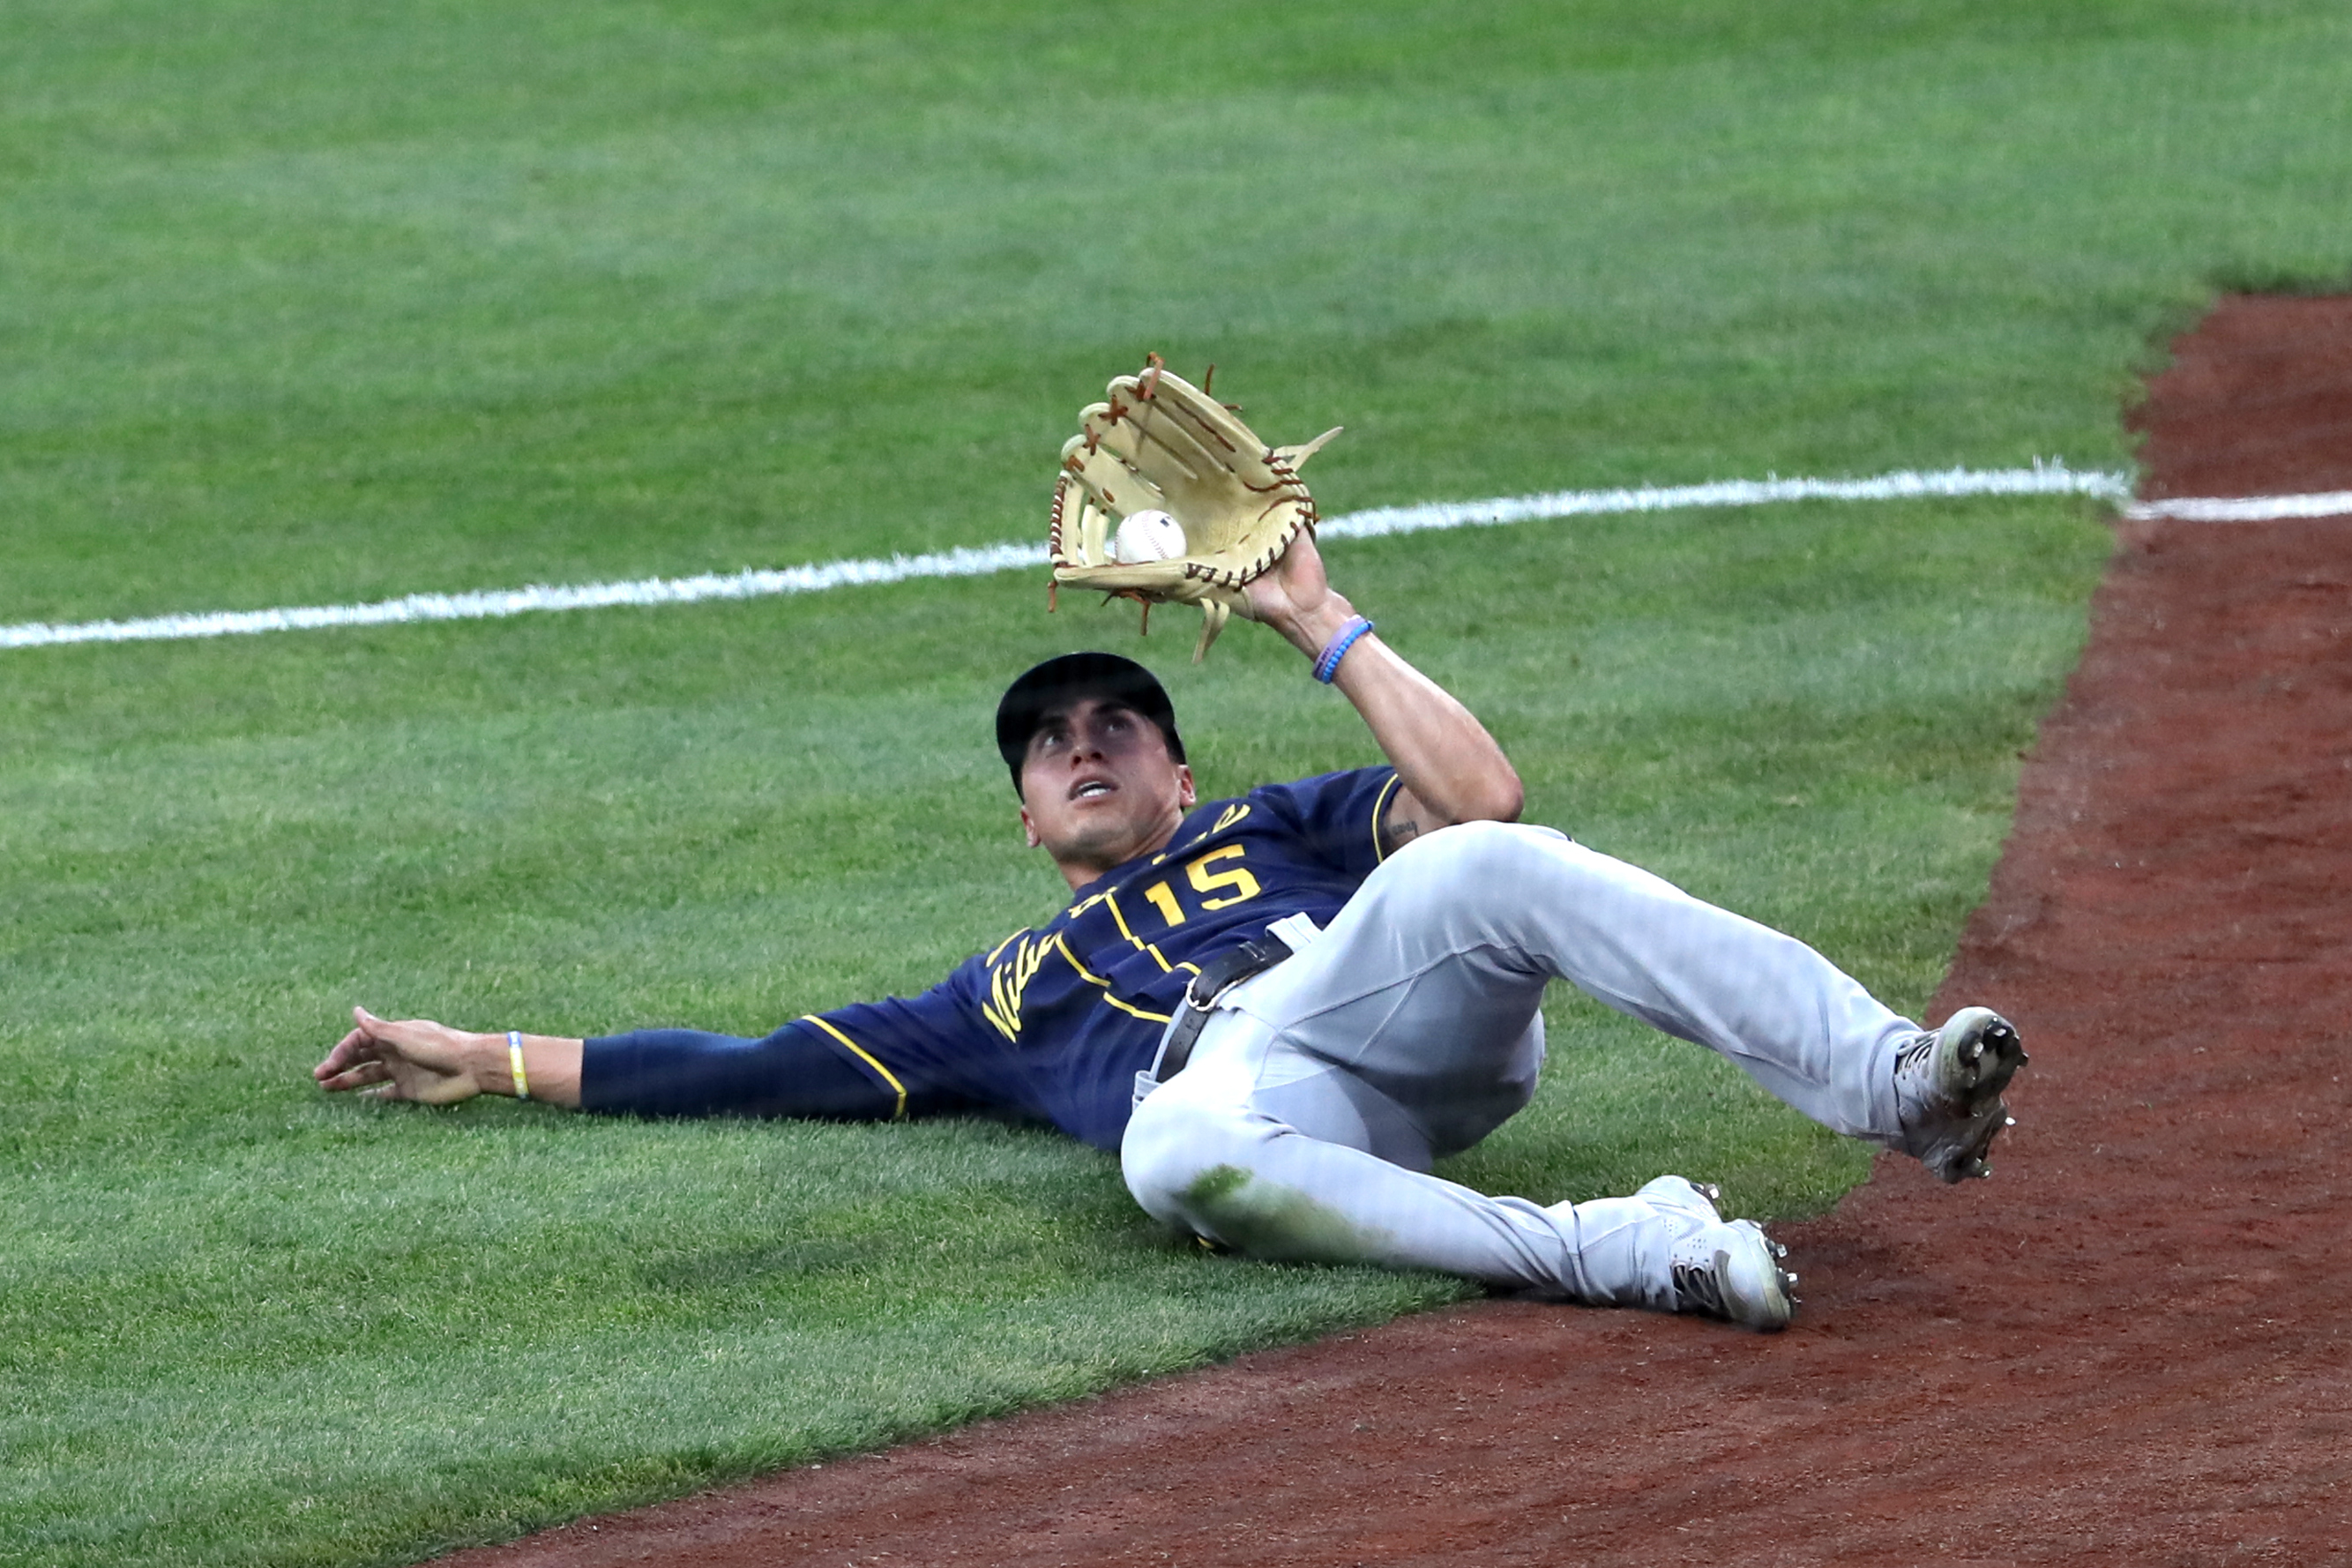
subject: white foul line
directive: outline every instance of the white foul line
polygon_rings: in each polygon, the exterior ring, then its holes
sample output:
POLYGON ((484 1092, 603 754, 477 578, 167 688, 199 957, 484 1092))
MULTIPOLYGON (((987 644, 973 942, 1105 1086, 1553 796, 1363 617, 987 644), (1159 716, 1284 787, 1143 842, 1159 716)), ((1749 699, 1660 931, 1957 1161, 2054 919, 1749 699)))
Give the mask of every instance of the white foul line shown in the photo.
POLYGON ((1860 479, 1780 479, 1721 481, 1688 486, 1561 492, 1526 497, 1369 510, 1329 520, 1319 526, 1318 537, 1360 537, 1578 516, 1702 508, 1740 507, 1805 500, 1877 500, 1999 495, 2084 494, 2119 501, 2130 494, 2127 477, 2116 473, 2075 471, 2054 460, 2021 469, 1905 471, 1860 479))
MULTIPOLYGON (((0 649, 84 643, 184 639, 291 630, 500 617, 528 613, 621 605, 657 605, 809 593, 846 585, 973 576, 1045 564, 1047 555, 1042 543, 1007 542, 985 547, 687 577, 449 594, 420 594, 375 603, 175 615, 133 620, 0 626, 0 649)), ((1326 520, 1318 531, 1325 538, 1357 538, 1568 517, 1818 500, 1872 500, 1979 496, 2079 494, 2121 502, 2130 495, 2126 475, 2076 471, 2055 460, 2028 468, 1892 473, 1862 479, 1780 479, 1584 491, 1368 510, 1326 520)), ((2155 502, 2179 517, 2182 507, 2347 501, 2337 497, 2276 498, 2259 503, 2192 501, 2155 502)), ((2315 511, 2285 510, 2263 515, 2306 516, 2346 508, 2339 504, 2315 511)))
POLYGON ((75 643, 185 639, 293 630, 504 617, 526 613, 627 605, 656 605, 807 593, 852 584, 893 583, 911 578, 972 576, 1044 563, 1047 555, 1042 544, 1005 543, 911 557, 842 561, 782 569, 563 586, 532 585, 519 589, 417 595, 366 604, 174 615, 137 620, 0 626, 0 649, 75 643))
POLYGON ((2259 521, 2352 515, 2352 490, 2282 496, 2245 498, 2179 498, 2135 502, 2124 509, 2124 516, 2134 521, 2167 520, 2204 522, 2259 521))

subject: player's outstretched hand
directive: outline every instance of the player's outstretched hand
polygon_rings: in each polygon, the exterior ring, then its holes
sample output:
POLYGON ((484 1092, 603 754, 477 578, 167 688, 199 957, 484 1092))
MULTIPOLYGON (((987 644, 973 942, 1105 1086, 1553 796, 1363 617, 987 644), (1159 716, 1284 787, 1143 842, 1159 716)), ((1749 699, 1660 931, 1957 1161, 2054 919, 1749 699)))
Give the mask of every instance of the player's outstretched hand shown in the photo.
POLYGON ((374 1098, 441 1105, 456 1103, 484 1092, 469 1065, 473 1037, 430 1020, 385 1021, 360 1007, 353 1008, 355 1026, 314 1069, 314 1077, 328 1092, 365 1089, 374 1098))

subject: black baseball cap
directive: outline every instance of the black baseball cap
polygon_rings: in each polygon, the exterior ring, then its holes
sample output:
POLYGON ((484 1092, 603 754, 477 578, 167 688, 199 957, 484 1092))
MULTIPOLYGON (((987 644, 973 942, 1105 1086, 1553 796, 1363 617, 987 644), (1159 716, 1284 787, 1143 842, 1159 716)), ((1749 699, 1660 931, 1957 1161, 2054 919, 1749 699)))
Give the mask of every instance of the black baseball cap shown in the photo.
POLYGON ((1186 761, 1171 700, 1158 679, 1143 666, 1118 655, 1084 650, 1048 659, 1030 668, 1013 682, 1001 700, 995 719, 999 751, 1009 767, 1016 795, 1020 793, 1023 767, 1029 742, 1048 710, 1071 700, 1089 697, 1118 701, 1150 721, 1162 732, 1171 758, 1181 764, 1186 761))

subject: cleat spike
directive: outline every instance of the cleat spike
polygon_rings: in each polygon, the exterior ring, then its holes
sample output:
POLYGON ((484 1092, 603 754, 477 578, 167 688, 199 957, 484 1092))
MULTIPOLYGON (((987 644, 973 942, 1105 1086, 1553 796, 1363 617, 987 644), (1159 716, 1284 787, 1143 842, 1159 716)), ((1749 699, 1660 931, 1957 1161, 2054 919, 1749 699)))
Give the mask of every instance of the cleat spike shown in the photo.
POLYGON ((2027 1058, 2014 1026, 1985 1007, 1966 1007, 1954 1014, 1939 1029, 1922 1031, 1897 1050, 1895 1071, 1900 1139, 1888 1142, 1922 1161, 1934 1174, 1949 1184, 1987 1174, 1986 1156, 1997 1134, 2015 1123, 2001 1095, 2027 1058))

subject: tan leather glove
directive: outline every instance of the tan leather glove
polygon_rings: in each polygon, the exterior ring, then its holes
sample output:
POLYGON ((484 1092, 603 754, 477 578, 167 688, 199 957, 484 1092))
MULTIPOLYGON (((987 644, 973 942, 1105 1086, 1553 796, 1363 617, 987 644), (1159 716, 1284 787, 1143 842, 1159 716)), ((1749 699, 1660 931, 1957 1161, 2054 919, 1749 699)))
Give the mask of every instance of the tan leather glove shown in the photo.
POLYGON ((1082 432, 1066 444, 1055 493, 1049 536, 1055 589, 1065 584, 1141 601, 1146 606, 1165 601, 1200 605, 1206 620, 1193 659, 1200 661, 1243 596, 1239 590, 1277 563, 1301 529, 1313 530, 1318 514, 1297 470, 1340 429, 1336 427, 1303 445, 1269 448, 1230 408, 1167 370, 1155 353, 1139 374, 1113 379, 1106 401, 1082 410, 1082 432), (1179 557, 1129 563, 1117 560, 1113 546, 1120 521, 1146 509, 1166 511, 1181 527, 1186 550, 1179 557))

